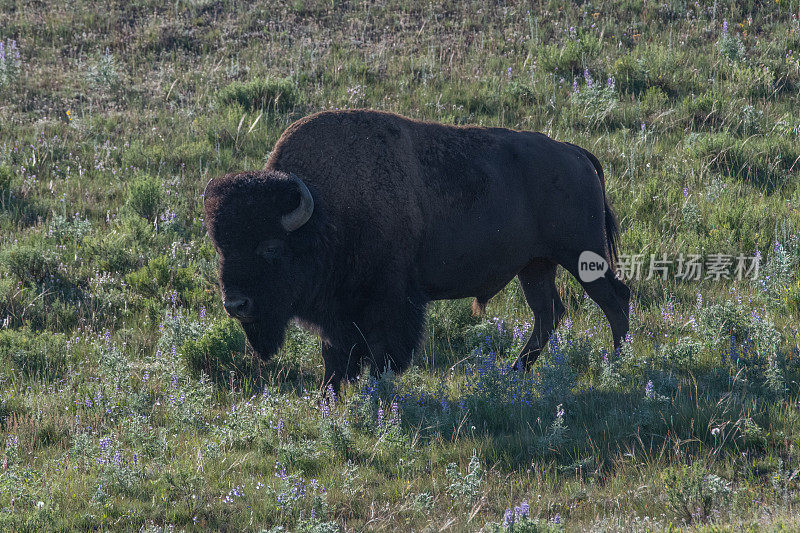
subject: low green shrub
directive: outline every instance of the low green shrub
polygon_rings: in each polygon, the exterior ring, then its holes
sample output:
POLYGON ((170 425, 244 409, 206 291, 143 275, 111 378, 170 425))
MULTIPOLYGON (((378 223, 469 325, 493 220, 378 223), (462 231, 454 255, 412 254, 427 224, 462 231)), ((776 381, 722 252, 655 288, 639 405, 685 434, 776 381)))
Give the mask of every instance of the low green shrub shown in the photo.
POLYGON ((580 39, 571 40, 564 43, 546 45, 540 49, 538 56, 539 65, 547 71, 563 75, 581 73, 588 65, 588 61, 595 59, 601 52, 601 43, 596 36, 588 34, 582 34, 580 39))
POLYGON ((195 340, 187 340, 180 351, 182 357, 190 371, 196 376, 203 372, 214 378, 224 377, 227 372, 251 373, 261 362, 250 353, 245 351, 246 341, 244 332, 236 320, 226 319, 211 325, 207 331, 199 338, 195 340))
POLYGON ((150 260, 145 266, 125 276, 125 280, 135 292, 145 297, 167 299, 176 297, 184 302, 193 302, 202 297, 202 289, 199 285, 195 269, 191 267, 179 267, 174 265, 174 261, 169 256, 163 255, 150 260))
POLYGON ((8 165, 0 164, 0 201, 2 201, 2 196, 7 194, 11 191, 12 173, 11 169, 8 165))
POLYGON ((238 104, 245 110, 250 112, 262 110, 285 111, 291 109, 299 103, 299 94, 290 78, 278 79, 265 78, 267 79, 255 79, 245 82, 235 81, 221 90, 218 97, 219 101, 224 105, 238 104))
POLYGON ((161 183, 154 177, 145 174, 138 177, 130 184, 127 203, 130 209, 141 217, 151 222, 155 221, 163 206, 164 200, 164 192, 161 183))
POLYGON ((54 280, 59 274, 59 258, 54 252, 43 245, 25 244, 15 244, 0 252, 0 265, 21 282, 40 285, 54 280))
POLYGON ((684 465, 680 467, 669 467, 662 472, 661 477, 666 495, 668 508, 672 511, 686 523, 701 522, 708 521, 715 506, 726 498, 730 493, 729 483, 718 476, 707 472, 704 465, 699 462, 694 462, 690 465, 684 465))
POLYGON ((613 77, 620 91, 627 93, 639 94, 651 87, 658 87, 671 98, 701 89, 702 83, 697 77, 696 72, 692 67, 693 61, 685 52, 659 44, 643 44, 620 56, 615 60, 610 69, 609 75, 613 77))
POLYGON ((18 330, 0 330, 0 360, 29 378, 52 381, 59 378, 67 371, 68 361, 66 345, 67 341, 63 334, 57 334, 46 331, 35 332, 26 328, 18 330))

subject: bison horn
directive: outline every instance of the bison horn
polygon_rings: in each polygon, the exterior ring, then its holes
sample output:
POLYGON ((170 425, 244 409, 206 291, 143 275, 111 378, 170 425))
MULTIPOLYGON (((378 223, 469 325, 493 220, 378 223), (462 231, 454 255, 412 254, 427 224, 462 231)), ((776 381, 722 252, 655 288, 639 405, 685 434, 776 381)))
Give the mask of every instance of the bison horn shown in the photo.
POLYGON ((309 220, 314 210, 314 200, 309 190, 302 180, 298 178, 295 174, 290 173, 290 178, 296 185, 300 193, 301 197, 298 207, 281 218, 281 223, 285 231, 291 232, 299 228, 309 220))
POLYGON ((212 177, 207 183, 204 189, 203 196, 203 200, 205 203, 206 195, 208 188, 214 180, 212 177))

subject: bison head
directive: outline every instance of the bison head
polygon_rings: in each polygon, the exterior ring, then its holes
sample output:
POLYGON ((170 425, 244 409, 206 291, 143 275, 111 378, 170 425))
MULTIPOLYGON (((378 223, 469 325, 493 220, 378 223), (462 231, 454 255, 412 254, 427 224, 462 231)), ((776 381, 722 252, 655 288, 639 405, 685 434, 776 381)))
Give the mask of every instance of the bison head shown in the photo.
POLYGON ((314 213, 314 199, 307 186, 296 175, 275 171, 233 173, 210 181, 205 190, 205 219, 208 233, 219 255, 220 286, 225 309, 229 315, 241 322, 249 341, 261 358, 267 359, 276 352, 282 342, 285 329, 290 319, 297 315, 310 277, 308 270, 313 249, 312 229, 309 221, 314 213))

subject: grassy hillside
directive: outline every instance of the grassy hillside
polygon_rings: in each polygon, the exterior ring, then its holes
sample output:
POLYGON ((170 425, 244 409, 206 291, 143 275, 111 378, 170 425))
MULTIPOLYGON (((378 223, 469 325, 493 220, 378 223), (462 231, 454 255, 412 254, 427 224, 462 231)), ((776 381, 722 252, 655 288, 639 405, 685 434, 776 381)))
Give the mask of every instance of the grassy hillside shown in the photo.
POLYGON ((795 530, 800 499, 800 277, 800 5, 797 0, 726 2, 643 1, 577 2, 272 1, 263 6, 235 0, 64 2, 0 0, 0 514, 1 530, 240 531, 526 531, 795 530), (322 376, 317 337, 293 327, 280 354, 267 365, 253 358, 238 324, 225 318, 216 286, 216 257, 203 228, 201 193, 209 177, 262 166, 279 134, 294 120, 320 109, 370 107, 436 121, 536 130, 589 148, 605 166, 608 194, 620 219, 622 253, 644 255, 643 276, 628 283, 633 290, 631 340, 615 357, 606 320, 576 282, 562 272, 557 280, 569 317, 531 373, 508 370, 532 319, 516 280, 490 303, 485 318, 471 317, 468 301, 440 302, 430 307, 427 338, 408 373, 358 381, 335 398, 317 389, 322 376), (759 275, 701 280, 648 277, 649 256, 760 256, 759 275))

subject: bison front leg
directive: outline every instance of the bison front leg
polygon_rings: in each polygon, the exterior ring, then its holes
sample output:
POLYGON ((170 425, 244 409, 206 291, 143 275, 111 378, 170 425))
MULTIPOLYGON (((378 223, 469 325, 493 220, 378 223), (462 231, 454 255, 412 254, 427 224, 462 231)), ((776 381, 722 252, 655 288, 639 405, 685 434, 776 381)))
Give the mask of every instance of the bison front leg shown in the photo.
POLYGON ((421 296, 405 294, 384 300, 365 310, 359 322, 353 325, 364 344, 364 360, 370 367, 371 374, 377 377, 387 370, 398 372, 404 370, 411 364, 414 352, 420 345, 424 330, 426 302, 421 296))
POLYGON ((338 342, 334 341, 332 342, 324 341, 322 345, 322 355, 324 366, 323 388, 331 385, 338 394, 342 380, 352 380, 356 378, 361 370, 363 354, 360 343, 338 339, 338 342))

